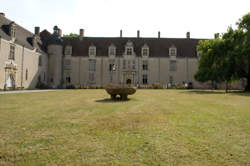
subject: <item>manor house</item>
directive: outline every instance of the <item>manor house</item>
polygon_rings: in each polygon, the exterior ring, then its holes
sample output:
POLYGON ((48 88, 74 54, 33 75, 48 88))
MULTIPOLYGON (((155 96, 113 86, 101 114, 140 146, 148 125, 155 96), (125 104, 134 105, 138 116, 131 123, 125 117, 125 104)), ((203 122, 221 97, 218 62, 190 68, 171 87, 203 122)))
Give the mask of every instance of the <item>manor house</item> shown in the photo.
POLYGON ((203 85, 194 80, 194 75, 198 68, 198 63, 199 57, 196 50, 199 39, 194 39, 190 37, 190 33, 187 32, 185 38, 162 38, 159 31, 158 36, 153 38, 144 38, 140 36, 140 31, 137 31, 137 37, 123 37, 121 29, 119 37, 86 37, 82 28, 79 32, 79 37, 62 37, 62 30, 55 25, 52 33, 46 30, 40 31, 40 27, 35 27, 34 33, 30 32, 21 26, 6 18, 5 14, 1 12, 0 17, 0 89, 9 88, 35 88, 37 84, 42 83, 54 88, 64 88, 71 85, 94 85, 103 86, 109 83, 121 84, 123 83, 141 85, 160 83, 165 85, 169 83, 174 84, 179 84, 184 82, 191 83, 194 88, 202 88, 203 85))

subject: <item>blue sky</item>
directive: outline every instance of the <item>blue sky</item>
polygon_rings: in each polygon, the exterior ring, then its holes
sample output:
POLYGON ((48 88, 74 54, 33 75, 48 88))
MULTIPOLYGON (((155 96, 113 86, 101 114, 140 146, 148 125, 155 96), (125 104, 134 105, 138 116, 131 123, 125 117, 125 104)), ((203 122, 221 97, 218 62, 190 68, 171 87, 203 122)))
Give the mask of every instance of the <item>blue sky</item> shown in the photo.
POLYGON ((185 37, 186 32, 190 30, 192 38, 212 38, 216 32, 225 32, 229 25, 234 25, 237 20, 245 14, 250 12, 250 0, 211 0, 207 1, 201 0, 70 0, 0 0, 0 12, 4 12, 8 18, 14 21, 18 24, 33 32, 35 26, 40 26, 41 30, 46 29, 52 32, 53 26, 58 25, 62 30, 63 34, 67 34, 71 32, 78 33, 80 28, 85 29, 85 36, 91 36, 114 37, 119 36, 120 29, 123 29, 123 37, 136 37, 136 30, 141 30, 141 37, 157 37, 157 32, 161 31, 161 37, 185 37))

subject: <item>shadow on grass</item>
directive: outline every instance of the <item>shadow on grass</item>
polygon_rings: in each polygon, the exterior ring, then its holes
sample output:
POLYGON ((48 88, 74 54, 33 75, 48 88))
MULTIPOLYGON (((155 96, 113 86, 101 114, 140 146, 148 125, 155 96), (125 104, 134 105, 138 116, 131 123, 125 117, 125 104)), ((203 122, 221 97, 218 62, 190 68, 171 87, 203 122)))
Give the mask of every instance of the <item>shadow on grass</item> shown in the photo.
POLYGON ((123 100, 119 98, 115 99, 115 100, 110 98, 106 98, 104 99, 96 100, 96 102, 105 103, 112 103, 123 102, 127 102, 131 100, 131 99, 128 98, 127 100, 123 100))
POLYGON ((246 96, 250 96, 250 92, 246 92, 239 90, 230 90, 226 93, 225 90, 188 90, 181 93, 191 94, 228 94, 237 95, 246 96))

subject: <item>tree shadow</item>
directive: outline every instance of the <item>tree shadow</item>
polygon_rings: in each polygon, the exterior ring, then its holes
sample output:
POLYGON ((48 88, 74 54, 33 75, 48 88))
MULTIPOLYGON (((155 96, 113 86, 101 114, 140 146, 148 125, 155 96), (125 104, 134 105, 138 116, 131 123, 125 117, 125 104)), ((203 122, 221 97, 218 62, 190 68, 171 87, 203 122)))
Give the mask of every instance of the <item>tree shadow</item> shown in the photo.
POLYGON ((121 98, 113 99, 109 98, 105 98, 105 99, 96 100, 96 102, 105 103, 112 103, 123 102, 127 102, 131 100, 130 98, 129 98, 125 100, 119 99, 121 98))

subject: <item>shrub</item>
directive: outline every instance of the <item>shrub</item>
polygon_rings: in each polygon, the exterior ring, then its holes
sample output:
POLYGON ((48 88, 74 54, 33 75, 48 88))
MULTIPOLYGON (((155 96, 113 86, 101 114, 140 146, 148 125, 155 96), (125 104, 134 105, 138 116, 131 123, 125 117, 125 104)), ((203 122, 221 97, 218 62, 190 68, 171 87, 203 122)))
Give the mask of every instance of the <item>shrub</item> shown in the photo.
POLYGON ((155 83, 152 85, 153 89, 163 89, 163 85, 160 83, 155 83))
MULTIPOLYGON (((38 89, 49 89, 49 86, 45 84, 42 82, 38 82, 35 88, 38 89)), ((18 87, 18 89, 23 89, 23 87, 18 87)))
POLYGON ((75 86, 73 85, 68 85, 67 84, 66 89, 75 89, 75 86))
POLYGON ((81 85, 74 85, 74 88, 72 89, 81 89, 81 85))

